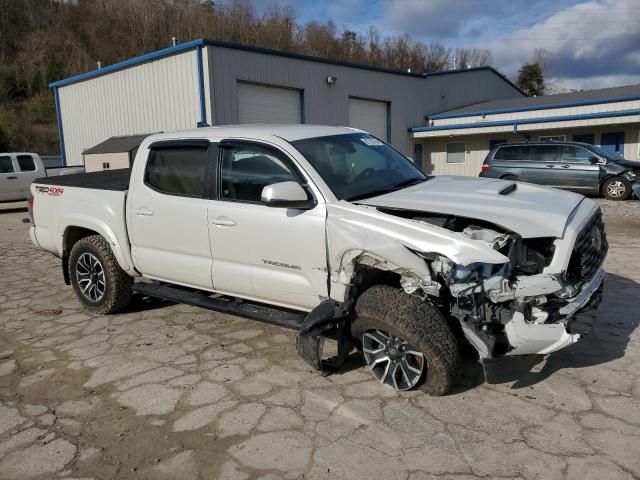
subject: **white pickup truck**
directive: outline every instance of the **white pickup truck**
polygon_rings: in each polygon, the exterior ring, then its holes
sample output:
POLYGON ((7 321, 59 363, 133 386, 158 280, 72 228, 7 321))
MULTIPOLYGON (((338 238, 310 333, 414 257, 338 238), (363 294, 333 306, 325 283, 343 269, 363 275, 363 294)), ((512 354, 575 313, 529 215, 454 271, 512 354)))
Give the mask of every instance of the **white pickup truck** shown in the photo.
POLYGON ((0 202, 11 202, 25 200, 28 198, 31 184, 36 178, 47 176, 65 175, 84 171, 84 167, 70 167, 52 168, 46 169, 39 155, 35 153, 27 152, 13 152, 9 153, 0 153, 0 202))
POLYGON ((475 347, 489 377, 494 367, 518 355, 547 354, 573 343, 590 330, 601 296, 604 274, 602 267, 608 248, 599 206, 580 195, 523 183, 481 178, 425 176, 411 161, 377 138, 353 128, 301 125, 289 126, 247 125, 205 128, 152 135, 141 144, 132 169, 39 179, 32 186, 33 201, 31 239, 35 244, 61 258, 64 277, 86 309, 99 315, 117 312, 128 306, 134 292, 243 316, 298 330, 297 349, 306 361, 323 372, 337 368, 354 347, 361 351, 372 374, 385 386, 401 391, 421 385, 431 395, 444 395, 455 382, 460 363, 459 343, 465 339, 475 347), (337 340, 337 356, 323 359, 322 348, 325 338, 337 340))

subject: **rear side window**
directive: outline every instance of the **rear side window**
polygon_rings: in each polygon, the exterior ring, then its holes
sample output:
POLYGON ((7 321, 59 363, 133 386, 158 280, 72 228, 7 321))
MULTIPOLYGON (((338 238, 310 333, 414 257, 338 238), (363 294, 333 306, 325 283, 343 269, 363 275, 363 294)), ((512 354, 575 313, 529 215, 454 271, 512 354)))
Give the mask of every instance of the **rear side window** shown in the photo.
POLYGON ((531 147, 531 154, 530 159, 533 161, 539 161, 543 162, 556 161, 558 154, 558 146, 546 145, 535 145, 531 147))
POLYGON ((517 145, 515 146, 503 146, 498 149, 494 155, 493 159, 500 160, 508 160, 517 161, 515 160, 525 161, 529 159, 529 147, 525 145, 517 145))
POLYGON ((192 197, 203 197, 205 192, 207 165, 207 148, 198 146, 178 146, 180 147, 160 148, 150 150, 145 175, 145 183, 156 190, 167 194, 192 197))
POLYGON ((13 165, 12 162, 11 157, 7 156, 0 156, 0 173, 13 173, 14 171, 13 165))
POLYGON ((29 171, 35 171, 36 169, 35 163, 33 157, 30 155, 18 155, 17 158, 20 170, 24 172, 29 171))

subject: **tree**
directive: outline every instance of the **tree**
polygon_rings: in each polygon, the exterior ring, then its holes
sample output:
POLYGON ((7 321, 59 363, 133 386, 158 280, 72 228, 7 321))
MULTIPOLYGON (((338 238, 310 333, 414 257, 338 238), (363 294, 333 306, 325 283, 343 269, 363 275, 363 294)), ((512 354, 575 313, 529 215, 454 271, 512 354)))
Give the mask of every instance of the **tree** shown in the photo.
POLYGON ((545 94, 545 88, 543 70, 540 63, 526 63, 519 69, 518 78, 516 83, 519 88, 529 96, 539 96, 545 94))

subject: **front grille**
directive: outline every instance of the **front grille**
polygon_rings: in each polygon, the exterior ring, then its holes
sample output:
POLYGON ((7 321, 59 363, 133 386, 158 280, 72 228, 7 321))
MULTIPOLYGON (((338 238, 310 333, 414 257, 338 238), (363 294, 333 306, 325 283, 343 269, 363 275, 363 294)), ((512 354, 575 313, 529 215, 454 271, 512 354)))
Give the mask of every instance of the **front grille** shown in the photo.
POLYGON ((584 227, 577 237, 567 271, 568 278, 575 282, 580 281, 589 280, 597 271, 603 262, 608 250, 608 245, 601 213, 599 210, 584 227))

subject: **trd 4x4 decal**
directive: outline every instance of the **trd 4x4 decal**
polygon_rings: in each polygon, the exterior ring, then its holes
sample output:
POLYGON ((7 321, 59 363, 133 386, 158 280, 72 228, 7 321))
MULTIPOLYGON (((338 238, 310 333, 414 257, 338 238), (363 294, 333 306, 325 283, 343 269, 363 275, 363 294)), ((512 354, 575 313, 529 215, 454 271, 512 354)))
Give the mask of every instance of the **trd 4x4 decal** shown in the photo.
POLYGON ((54 187, 36 186, 36 191, 41 194, 45 194, 51 196, 59 196, 63 194, 64 192, 64 188, 62 187, 54 187))

